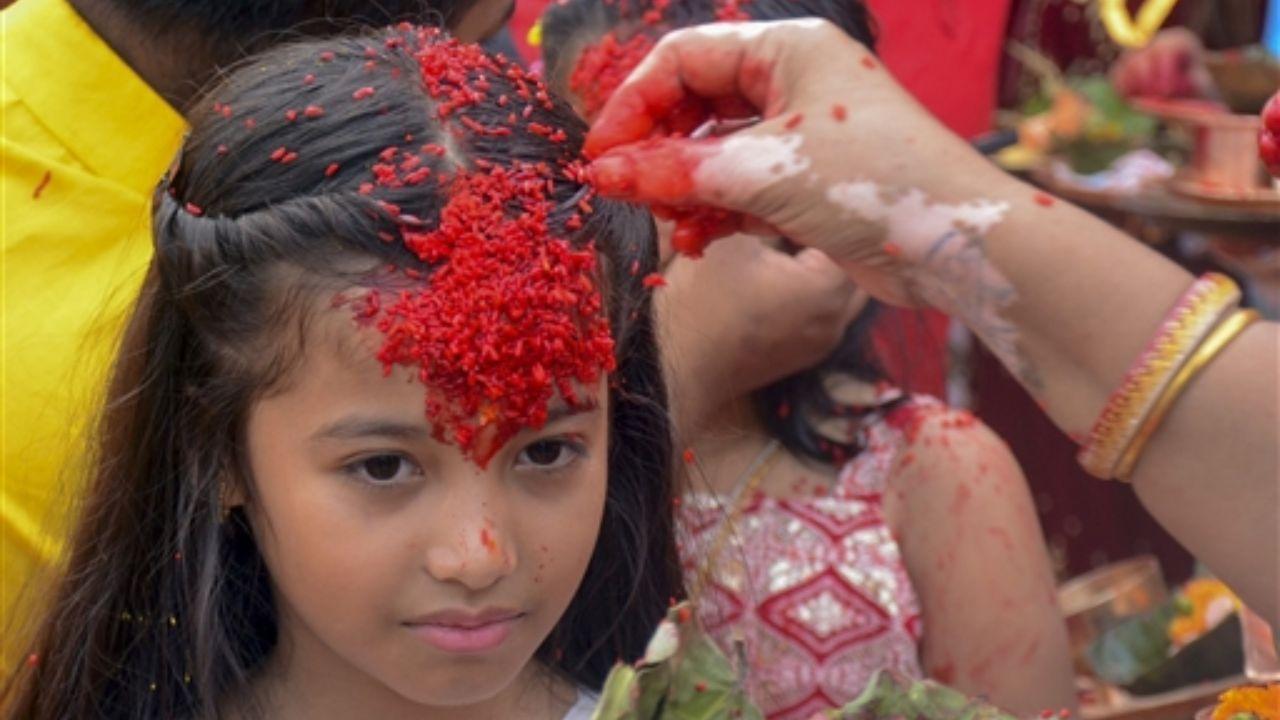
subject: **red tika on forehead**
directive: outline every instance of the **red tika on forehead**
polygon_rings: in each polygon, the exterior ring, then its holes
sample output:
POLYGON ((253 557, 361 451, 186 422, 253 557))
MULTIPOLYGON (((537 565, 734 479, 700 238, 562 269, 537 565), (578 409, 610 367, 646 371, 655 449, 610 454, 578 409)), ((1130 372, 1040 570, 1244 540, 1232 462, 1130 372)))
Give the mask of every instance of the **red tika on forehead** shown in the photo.
MULTIPOLYGON (((426 412, 437 438, 457 445, 482 467, 518 432, 545 424, 549 403, 557 392, 573 407, 583 403, 574 385, 591 385, 615 368, 614 344, 596 281, 598 265, 594 247, 576 249, 549 227, 548 218, 555 208, 547 193, 556 176, 582 181, 580 166, 574 161, 554 170, 546 163, 512 162, 501 166, 478 159, 471 168, 445 174, 428 170, 428 161, 447 153, 438 145, 423 145, 418 152, 387 148, 373 167, 372 195, 379 189, 434 183, 447 199, 437 227, 427 230, 415 219, 402 216, 401 238, 408 249, 434 268, 421 287, 396 293, 372 291, 356 309, 357 320, 372 324, 386 336, 377 356, 388 373, 395 366, 411 367, 428 390, 426 412)), ((540 135, 540 142, 564 142, 564 132, 547 134, 528 120, 533 104, 554 108, 542 84, 511 63, 486 55, 480 48, 442 39, 436 30, 402 28, 420 65, 424 86, 437 105, 439 118, 456 137, 518 133, 540 135), (510 115, 506 126, 486 128, 465 115, 467 109, 485 101, 530 108, 510 115), (505 101, 489 97, 492 81, 500 77, 516 88, 516 96, 505 101)), ((581 226, 581 217, 574 214, 565 225, 581 226)), ((384 202, 384 208, 397 216, 400 210, 384 202)), ((591 205, 579 202, 578 212, 589 211, 591 205)))

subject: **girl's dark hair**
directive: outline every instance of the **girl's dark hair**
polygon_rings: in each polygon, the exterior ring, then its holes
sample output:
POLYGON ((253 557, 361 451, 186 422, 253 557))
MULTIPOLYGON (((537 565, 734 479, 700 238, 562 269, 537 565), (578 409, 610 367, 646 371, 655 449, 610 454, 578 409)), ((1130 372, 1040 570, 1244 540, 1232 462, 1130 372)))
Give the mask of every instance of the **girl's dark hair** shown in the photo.
POLYGON ((455 21, 479 0, 109 0, 116 10, 144 27, 157 32, 189 31, 200 37, 226 45, 238 45, 242 51, 262 50, 282 33, 297 30, 310 35, 327 35, 354 27, 379 27, 401 21, 422 22, 437 20, 447 25, 455 21))
MULTIPOLYGON (((818 365, 778 381, 754 393, 751 400, 766 429, 792 453, 836 465, 860 451, 857 442, 829 437, 818 429, 815 419, 854 415, 863 409, 846 406, 837 401, 827 386, 828 379, 841 376, 872 383, 883 381, 888 376, 877 357, 872 342, 872 329, 879 314, 879 305, 872 300, 845 332, 837 348, 818 365)), ((674 29, 715 22, 721 3, 714 0, 671 0, 661 5, 661 19, 655 23, 641 20, 646 11, 659 7, 653 0, 618 0, 609 3, 596 0, 570 0, 552 4, 542 17, 543 55, 549 83, 561 92, 569 92, 569 78, 581 49, 612 31, 622 40, 644 33, 655 38, 674 29)), ((762 21, 815 17, 826 19, 874 51, 876 37, 873 18, 860 0, 748 0, 737 6, 753 20, 762 21)))
MULTIPOLYGON (((430 272, 401 242, 387 242, 387 201, 434 227, 446 198, 435 183, 382 190, 376 200, 360 192, 384 149, 434 143, 449 148, 436 169, 523 161, 556 165, 577 159, 585 128, 564 102, 534 103, 528 120, 565 131, 564 143, 520 130, 506 137, 459 133, 456 124, 464 117, 489 127, 502 125, 510 110, 489 99, 454 112, 448 125, 440 121, 402 28, 365 35, 282 46, 238 69, 198 107, 172 179, 157 191, 154 202, 155 254, 120 351, 103 416, 83 514, 72 541, 65 575, 51 600, 31 652, 39 661, 15 674, 5 694, 10 717, 31 720, 216 717, 220 701, 241 697, 276 641, 276 611, 266 570, 242 510, 220 522, 220 493, 227 480, 252 493, 244 455, 245 420, 254 401, 279 386, 297 363, 313 303, 387 265, 430 272), (314 104, 324 115, 290 122, 285 112, 314 104), (361 103, 351 99, 365 85, 377 93, 361 103), (298 154, 279 162, 281 146, 298 154)), ((557 177, 546 192, 556 206, 548 225, 579 247, 593 241, 600 255, 600 283, 617 348, 618 368, 610 380, 611 425, 607 498, 599 539, 584 579, 564 616, 536 654, 544 664, 579 684, 597 688, 616 659, 638 657, 671 598, 682 594, 672 523, 672 450, 648 294, 641 280, 658 262, 652 219, 640 208, 598 198, 580 230, 562 232, 585 188, 567 177, 557 177)), ((516 93, 510 77, 490 73, 490 98, 516 93)))

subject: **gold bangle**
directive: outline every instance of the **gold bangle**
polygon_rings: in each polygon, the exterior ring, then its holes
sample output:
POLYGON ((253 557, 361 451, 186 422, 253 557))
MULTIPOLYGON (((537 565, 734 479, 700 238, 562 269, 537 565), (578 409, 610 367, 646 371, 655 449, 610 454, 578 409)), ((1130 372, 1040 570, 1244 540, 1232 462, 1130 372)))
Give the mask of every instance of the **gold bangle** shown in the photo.
POLYGON ((1208 273, 1197 280, 1178 300, 1163 321, 1151 342, 1127 373, 1102 410, 1077 458, 1086 471, 1098 478, 1111 479, 1123 455, 1159 397, 1195 350, 1240 298, 1240 290, 1232 280, 1221 274, 1208 273))
POLYGON ((1117 479, 1127 480, 1133 471, 1151 438, 1160 427, 1168 413, 1191 381, 1249 326, 1260 318, 1257 310, 1247 309, 1237 311, 1215 329, 1205 340, 1180 370, 1157 400, 1146 420, 1123 455, 1116 472, 1117 479))

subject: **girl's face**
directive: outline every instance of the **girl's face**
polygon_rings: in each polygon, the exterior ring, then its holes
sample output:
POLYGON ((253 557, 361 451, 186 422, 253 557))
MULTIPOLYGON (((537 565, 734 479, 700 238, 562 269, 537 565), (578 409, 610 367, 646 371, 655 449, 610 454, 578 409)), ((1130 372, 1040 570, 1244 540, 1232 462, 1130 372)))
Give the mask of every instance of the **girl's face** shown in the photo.
POLYGON ((608 418, 606 382, 581 391, 595 402, 587 411, 572 411, 557 398, 552 402, 548 424, 512 439, 482 470, 453 446, 432 440, 424 409, 424 387, 402 370, 386 375, 373 355, 382 338, 375 330, 357 330, 347 309, 325 309, 309 329, 303 361, 282 390, 255 403, 248 422, 248 455, 255 494, 245 508, 275 587, 280 622, 284 678, 301 672, 336 689, 347 685, 391 691, 414 704, 459 707, 492 699, 514 682, 568 606, 583 577, 598 535, 606 495, 608 418))

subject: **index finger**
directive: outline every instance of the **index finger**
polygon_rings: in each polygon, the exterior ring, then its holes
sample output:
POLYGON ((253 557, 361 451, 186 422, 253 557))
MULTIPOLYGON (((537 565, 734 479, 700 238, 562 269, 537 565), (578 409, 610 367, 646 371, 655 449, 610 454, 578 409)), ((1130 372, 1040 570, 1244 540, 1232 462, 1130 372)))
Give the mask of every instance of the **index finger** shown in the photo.
POLYGON ((674 31, 663 38, 605 104, 586 139, 584 150, 588 157, 595 157, 613 147, 647 138, 661 122, 683 104, 697 100, 745 102, 760 111, 767 109, 778 44, 758 42, 767 33, 779 31, 779 26, 823 23, 810 19, 796 21, 716 23, 674 31))

